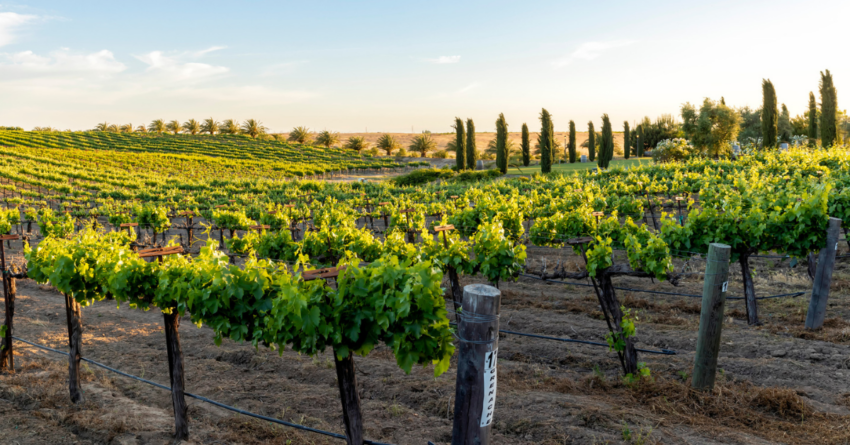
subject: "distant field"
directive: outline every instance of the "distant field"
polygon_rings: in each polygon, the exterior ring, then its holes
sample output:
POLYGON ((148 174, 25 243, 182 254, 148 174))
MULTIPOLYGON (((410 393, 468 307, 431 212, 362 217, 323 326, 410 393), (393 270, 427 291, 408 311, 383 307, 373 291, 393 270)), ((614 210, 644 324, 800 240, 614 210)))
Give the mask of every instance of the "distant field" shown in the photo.
POLYGON ((143 133, 79 132, 54 132, 0 131, 0 145, 8 147, 27 147, 41 149, 67 149, 133 152, 143 154, 159 154, 169 156, 180 156, 180 159, 161 157, 175 164, 186 157, 221 164, 226 168, 243 167, 254 171, 256 176, 268 178, 301 177, 348 169, 398 168, 402 166, 395 159, 361 156, 351 150, 335 147, 330 148, 310 146, 272 140, 252 139, 246 136, 218 135, 214 136, 182 134, 178 135, 143 133))
MULTIPOLYGON (((379 137, 386 133, 371 133, 344 133, 340 134, 341 143, 347 141, 349 137, 356 136, 361 136, 374 147, 379 137)), ((487 144, 496 137, 494 132, 476 132, 476 146, 479 151, 483 151, 487 148, 487 144)), ((448 143, 454 140, 454 133, 449 134, 445 133, 440 134, 432 133, 433 138, 437 144, 437 150, 441 150, 445 149, 448 143)), ((406 150, 410 145, 414 137, 419 135, 419 133, 390 133, 406 150)), ((623 133, 614 133, 615 147, 615 153, 622 154, 622 150, 624 137, 623 133)), ((521 132, 511 132, 508 137, 515 145, 518 149, 521 141, 521 132)), ((577 132, 576 137, 578 147, 588 138, 588 132, 577 132)), ((563 145, 566 136, 568 138, 568 132, 555 132, 556 140, 563 145)), ((533 132, 529 134, 533 151, 539 133, 533 132)), ((578 148, 578 154, 587 154, 586 148, 578 148)))

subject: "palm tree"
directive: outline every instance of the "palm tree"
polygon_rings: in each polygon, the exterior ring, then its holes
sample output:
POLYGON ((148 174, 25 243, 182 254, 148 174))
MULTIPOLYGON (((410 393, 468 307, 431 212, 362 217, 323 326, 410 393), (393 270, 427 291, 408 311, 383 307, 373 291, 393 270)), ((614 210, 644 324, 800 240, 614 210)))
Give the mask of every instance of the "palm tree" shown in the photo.
POLYGON ((194 119, 190 119, 182 125, 183 130, 193 135, 198 134, 201 130, 201 126, 199 122, 194 119))
POLYGON ((111 124, 107 129, 107 131, 117 133, 120 131, 119 127, 115 124, 111 124))
MULTIPOLYGON (((498 151, 497 148, 497 139, 495 138, 489 141, 486 148, 484 152, 488 159, 496 159, 498 151)), ((509 158, 516 154, 517 150, 516 146, 512 140, 506 138, 505 144, 506 150, 509 158)))
POLYGON ((310 135, 310 131, 307 127, 301 126, 296 127, 289 133, 288 140, 292 142, 296 142, 300 144, 305 144, 309 143, 311 139, 310 135))
POLYGON ((220 126, 219 122, 214 120, 213 118, 208 118, 210 119, 205 119, 201 126, 201 132, 205 133, 209 133, 210 135, 214 135, 220 131, 220 126))
POLYGON ((149 131, 161 134, 166 131, 167 127, 163 119, 156 119, 149 124, 148 129, 149 131))
POLYGON ((131 123, 129 124, 121 125, 119 128, 119 132, 124 133, 132 133, 134 130, 134 128, 131 123))
POLYGON ((377 148, 385 151, 387 156, 391 156, 393 151, 401 147, 391 134, 382 134, 377 141, 377 148))
POLYGON ((108 131, 110 126, 107 122, 102 122, 104 123, 99 123, 95 128, 96 131, 104 131, 102 132, 108 131))
POLYGON ((257 120, 253 119, 248 119, 242 124, 241 128, 241 132, 252 137, 253 138, 257 138, 260 134, 264 134, 266 132, 267 128, 263 126, 261 122, 257 120))
POLYGON ((339 133, 330 131, 324 130, 317 135, 316 140, 317 143, 326 147, 326 148, 330 148, 333 144, 338 144, 340 141, 339 133))
POLYGON ((359 154, 363 150, 368 149, 369 145, 362 136, 354 136, 350 137, 344 146, 344 148, 354 150, 359 154))
POLYGON ((422 133, 414 138, 412 143, 409 147, 412 151, 419 152, 421 156, 419 157, 427 157, 427 152, 436 148, 437 144, 432 138, 431 133, 422 133))
POLYGON ((240 128, 236 120, 230 119, 226 119, 223 123, 220 129, 221 133, 231 134, 232 135, 239 134, 240 128))
POLYGON ((135 131, 138 132, 142 133, 146 133, 148 131, 146 127, 143 125, 139 125, 136 129, 135 131))
POLYGON ((174 136, 180 132, 181 128, 179 121, 175 120, 173 120, 166 124, 166 129, 169 131, 173 132, 174 136))

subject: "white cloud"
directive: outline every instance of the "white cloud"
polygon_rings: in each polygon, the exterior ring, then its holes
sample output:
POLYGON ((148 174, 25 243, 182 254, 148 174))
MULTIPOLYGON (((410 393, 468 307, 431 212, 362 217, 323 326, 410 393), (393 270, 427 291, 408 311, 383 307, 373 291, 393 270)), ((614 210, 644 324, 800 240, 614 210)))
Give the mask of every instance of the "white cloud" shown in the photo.
POLYGON ((468 92, 481 86, 482 85, 478 82, 476 81, 456 91, 456 94, 463 94, 468 92))
POLYGON ((448 64, 459 63, 461 56, 457 55, 452 56, 441 56, 437 58, 433 59, 426 59, 428 62, 436 64, 448 64))
MULTIPOLYGON (((151 73, 159 77, 163 77, 172 81, 200 81, 221 75, 229 72, 229 68, 222 66, 216 66, 208 64, 195 62, 185 62, 181 60, 187 57, 187 54, 167 55, 161 51, 154 51, 140 56, 134 56, 139 60, 148 65, 146 72, 151 73)), ((204 50, 208 52, 216 49, 204 50)), ((203 54, 203 51, 195 54, 203 54)))
POLYGON ((87 54, 74 53, 66 49, 52 52, 47 56, 41 56, 29 51, 8 54, 0 54, 0 60, 5 59, 6 63, 0 62, 0 70, 13 73, 50 75, 54 74, 58 75, 67 73, 90 74, 102 76, 119 73, 127 69, 124 64, 116 60, 112 52, 105 50, 87 54))
POLYGON ((0 46, 4 46, 13 42, 16 36, 16 32, 22 27, 37 20, 39 18, 34 15, 19 14, 12 12, 2 12, 0 15, 0 46))
POLYGON ((228 48, 225 46, 213 46, 211 47, 194 53, 192 54, 196 57, 200 57, 206 54, 217 51, 222 50, 228 48))
POLYGON ((600 57, 603 52, 612 49, 627 46, 637 42, 632 40, 619 40, 608 42, 586 42, 579 45, 576 50, 569 55, 560 59, 553 61, 552 65, 556 67, 562 67, 570 64, 577 60, 592 60, 600 57))
POLYGON ((264 69, 259 75, 261 77, 270 77, 289 73, 294 71, 296 67, 310 62, 306 60, 302 60, 300 61, 296 61, 279 63, 271 65, 264 69))

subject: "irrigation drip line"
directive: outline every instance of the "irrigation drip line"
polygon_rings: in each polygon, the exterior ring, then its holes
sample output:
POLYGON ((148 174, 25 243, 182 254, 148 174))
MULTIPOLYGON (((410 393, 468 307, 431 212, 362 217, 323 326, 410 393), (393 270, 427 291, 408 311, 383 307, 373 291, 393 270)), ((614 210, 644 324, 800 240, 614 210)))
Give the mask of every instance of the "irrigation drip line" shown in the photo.
MULTIPOLYGON (((320 434, 342 440, 346 440, 346 436, 341 434, 313 428, 250 412, 215 401, 202 396, 200 396, 184 391, 184 395, 219 407, 234 412, 251 417, 309 432, 320 434)), ((133 379, 159 388, 164 390, 171 391, 170 387, 130 374, 126 373, 82 356, 81 360, 125 377, 133 379)), ((12 336, 13 339, 44 350, 68 356, 67 352, 62 351, 22 339, 18 337, 12 336)), ((385 443, 368 440, 364 440, 364 444, 369 445, 393 445, 385 443)))
MULTIPOLYGON (((583 340, 567 339, 536 334, 527 333, 505 330, 499 329, 500 333, 523 336, 556 341, 572 343, 577 343, 595 346, 610 348, 610 344, 583 340)), ((653 350, 636 348, 637 351, 646 353, 666 355, 677 355, 677 351, 662 348, 659 350, 653 350)), ((454 322, 450 322, 450 325, 458 325, 454 322)))
MULTIPOLYGON (((681 296, 695 298, 702 298, 702 295, 688 294, 640 289, 617 287, 613 288, 617 290, 667 295, 674 296, 681 296)), ((592 285, 584 283, 570 282, 558 280, 546 279, 532 275, 523 273, 519 273, 520 276, 554 283, 579 286, 592 287, 592 285)), ((799 291, 790 293, 760 297, 756 297, 756 300, 768 299, 786 297, 797 297, 810 292, 808 291, 799 291)), ((727 300, 745 300, 747 297, 726 297, 727 300)))

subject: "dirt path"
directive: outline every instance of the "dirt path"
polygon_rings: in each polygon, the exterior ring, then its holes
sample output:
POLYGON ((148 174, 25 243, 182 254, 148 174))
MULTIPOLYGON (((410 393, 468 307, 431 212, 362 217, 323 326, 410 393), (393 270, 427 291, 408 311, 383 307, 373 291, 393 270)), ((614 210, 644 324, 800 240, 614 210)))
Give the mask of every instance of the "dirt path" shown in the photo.
MULTIPOLYGON (((503 335, 500 341, 499 383, 493 444, 685 443, 690 444, 847 443, 850 393, 850 329, 848 305, 850 265, 839 262, 834 276, 826 329, 811 334, 802 330, 808 299, 761 300, 759 309, 766 324, 755 328, 746 325, 742 301, 731 301, 727 306, 722 343, 718 391, 709 397, 688 392, 699 314, 699 299, 619 291, 618 298, 639 313, 639 347, 675 349, 678 356, 640 354, 652 371, 654 380, 632 387, 621 382, 617 357, 604 348, 503 335)), ((170 444, 172 421, 170 395, 165 391, 84 365, 85 404, 72 407, 67 398, 67 359, 17 343, 16 374, 0 376, 0 444, 170 444)), ((217 348, 211 329, 194 327, 186 317, 181 325, 188 391, 247 410, 334 432, 343 432, 332 357, 328 352, 315 357, 255 348, 226 340, 217 348)), ((356 359, 367 438, 398 444, 449 443, 456 368, 435 379, 431 368, 415 368, 409 376, 399 369, 388 348, 380 347, 367 357, 356 359)), ((104 301, 83 309, 83 356, 166 385, 168 381, 162 316, 156 309, 144 313, 104 301)), ((561 337, 604 342, 606 328, 591 288, 549 283, 524 278, 503 285, 502 328, 561 337)), ((189 398, 191 443, 206 444, 318 444, 342 442, 258 421, 189 398)), ((19 280, 15 335, 62 350, 67 349, 63 299, 53 288, 19 280)), ((812 286, 803 275, 804 265, 789 271, 786 263, 760 259, 756 283, 758 295, 779 294, 812 286)), ((616 286, 700 294, 701 282, 697 276, 678 287, 642 279, 618 279, 616 286)), ((580 260, 559 250, 531 247, 528 254, 533 268, 539 260, 575 262, 580 260)), ((740 273, 733 264, 729 295, 740 295, 740 273)), ((704 269, 704 262, 693 260, 692 270, 704 269)), ((465 278, 464 284, 482 281, 465 278)))

